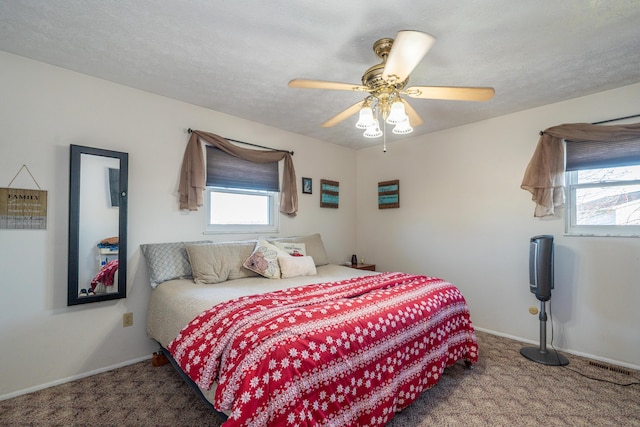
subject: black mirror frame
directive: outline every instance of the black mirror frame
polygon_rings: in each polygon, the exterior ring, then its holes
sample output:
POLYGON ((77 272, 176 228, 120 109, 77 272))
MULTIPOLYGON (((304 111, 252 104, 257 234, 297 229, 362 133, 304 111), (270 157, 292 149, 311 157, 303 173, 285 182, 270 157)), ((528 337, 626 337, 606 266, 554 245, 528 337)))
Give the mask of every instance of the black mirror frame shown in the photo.
POLYGON ((69 211, 68 273, 68 295, 67 306, 126 298, 127 256, 127 232, 128 168, 128 153, 82 146, 71 144, 70 149, 69 211), (85 154, 120 159, 119 187, 118 270, 118 292, 79 297, 79 238, 80 232, 79 228, 80 222, 80 178, 81 154, 85 154))

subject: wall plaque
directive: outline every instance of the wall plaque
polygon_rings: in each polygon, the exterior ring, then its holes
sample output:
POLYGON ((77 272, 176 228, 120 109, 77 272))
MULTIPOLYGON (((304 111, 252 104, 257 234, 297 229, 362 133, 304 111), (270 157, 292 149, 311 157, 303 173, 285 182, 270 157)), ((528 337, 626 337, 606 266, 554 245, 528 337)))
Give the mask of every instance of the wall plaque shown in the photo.
POLYGON ((399 180, 394 180, 390 181, 378 182, 378 205, 379 209, 400 208, 399 180))
POLYGON ((320 207, 329 208, 339 208, 339 182, 330 180, 320 179, 320 207))
POLYGON ((10 188, 0 188, 0 229, 46 229, 47 215, 47 191, 41 190, 10 188))

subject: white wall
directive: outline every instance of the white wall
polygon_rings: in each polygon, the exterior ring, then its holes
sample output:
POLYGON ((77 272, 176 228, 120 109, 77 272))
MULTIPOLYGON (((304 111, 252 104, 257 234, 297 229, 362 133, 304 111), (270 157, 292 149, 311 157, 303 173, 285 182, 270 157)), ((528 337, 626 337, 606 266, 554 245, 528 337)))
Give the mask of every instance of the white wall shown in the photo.
MULTIPOLYGON (((475 327, 539 343, 539 320, 527 312, 530 306, 539 307, 539 303, 528 288, 528 242, 531 235, 555 234, 556 251, 555 288, 550 302, 553 319, 554 345, 559 348, 636 368, 640 367, 640 331, 637 318, 637 305, 640 300, 640 238, 564 237, 564 212, 552 219, 534 219, 530 193, 520 189, 523 174, 536 145, 539 131, 561 123, 592 122, 640 113, 640 84, 630 86, 390 144, 385 154, 379 146, 359 151, 357 155, 358 189, 358 253, 383 270, 400 270, 441 277, 459 286, 470 305, 475 327), (377 182, 400 179, 400 209, 377 209, 377 182)), ((551 339, 551 325, 548 321, 548 338, 551 339)))
MULTIPOLYGON (((0 52, 0 185, 6 186, 25 163, 43 189, 48 191, 48 230, 0 230, 0 399, 147 357, 158 348, 145 334, 146 307, 151 289, 138 245, 144 243, 203 239, 204 212, 179 212, 176 194, 179 170, 188 138, 187 127, 209 131, 231 138, 295 151, 294 162, 298 178, 299 214, 296 218, 281 217, 281 236, 321 232, 331 261, 344 261, 355 249, 355 151, 300 136, 202 108, 0 52), (84 145, 129 153, 129 258, 127 299, 67 307, 67 269, 69 158, 69 144, 84 145), (318 187, 321 178, 340 181, 341 196, 339 209, 320 209, 318 187), (301 194, 301 176, 313 178, 314 195, 301 194), (122 315, 133 311, 134 327, 122 328, 122 315)), ((11 187, 37 188, 24 170, 11 187)), ((248 235, 205 236, 214 240, 256 237, 248 235)))

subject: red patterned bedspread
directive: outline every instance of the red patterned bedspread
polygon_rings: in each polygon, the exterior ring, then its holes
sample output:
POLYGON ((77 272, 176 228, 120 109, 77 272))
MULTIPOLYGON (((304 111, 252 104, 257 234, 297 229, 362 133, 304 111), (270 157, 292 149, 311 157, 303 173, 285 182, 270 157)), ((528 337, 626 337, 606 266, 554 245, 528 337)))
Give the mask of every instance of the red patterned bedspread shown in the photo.
POLYGON ((436 384, 445 368, 462 359, 474 363, 478 360, 477 342, 466 302, 456 286, 437 278, 397 273, 383 273, 332 283, 317 284, 236 299, 215 306, 199 315, 169 344, 169 350, 184 372, 202 388, 209 389, 214 381, 218 382, 214 404, 217 409, 232 411, 224 426, 310 426, 323 425, 346 426, 382 426, 399 411, 417 399, 420 393, 436 384))

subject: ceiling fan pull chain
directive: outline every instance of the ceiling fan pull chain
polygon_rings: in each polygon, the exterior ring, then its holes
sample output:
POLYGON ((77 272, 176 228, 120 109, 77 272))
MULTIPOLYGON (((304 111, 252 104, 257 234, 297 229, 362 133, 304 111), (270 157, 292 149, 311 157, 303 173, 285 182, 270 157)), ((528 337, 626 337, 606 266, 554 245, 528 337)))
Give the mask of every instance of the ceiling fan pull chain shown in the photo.
POLYGON ((384 121, 383 124, 384 131, 383 132, 383 153, 386 153, 387 149, 386 144, 386 133, 387 135, 386 128, 386 121, 384 121))

